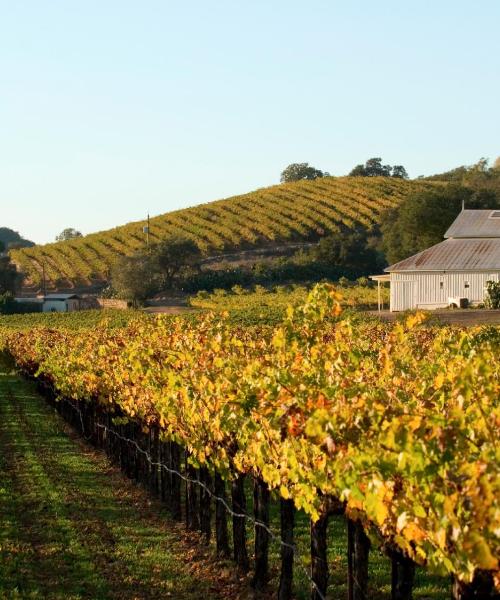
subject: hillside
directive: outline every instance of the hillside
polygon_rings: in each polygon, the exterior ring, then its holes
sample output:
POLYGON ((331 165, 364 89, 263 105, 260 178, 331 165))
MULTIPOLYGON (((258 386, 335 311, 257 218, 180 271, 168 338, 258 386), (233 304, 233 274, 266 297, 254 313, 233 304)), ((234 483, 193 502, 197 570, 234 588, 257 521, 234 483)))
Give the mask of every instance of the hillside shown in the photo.
MULTIPOLYGON (((397 205, 408 193, 440 184, 423 181, 410 181, 394 178, 364 177, 329 177, 320 179, 283 184, 257 190, 250 193, 163 214, 151 219, 150 236, 153 243, 169 235, 189 236, 195 241, 207 257, 231 251, 304 241, 313 241, 330 232, 338 231, 341 224, 350 228, 360 225, 370 226, 378 222, 381 214, 385 209, 397 205)), ((40 283, 43 264, 47 283, 58 286, 72 286, 87 285, 106 280, 110 267, 117 256, 131 253, 145 246, 145 237, 142 231, 145 221, 139 221, 105 231, 66 241, 11 251, 12 258, 27 277, 27 282, 36 285, 40 283)))

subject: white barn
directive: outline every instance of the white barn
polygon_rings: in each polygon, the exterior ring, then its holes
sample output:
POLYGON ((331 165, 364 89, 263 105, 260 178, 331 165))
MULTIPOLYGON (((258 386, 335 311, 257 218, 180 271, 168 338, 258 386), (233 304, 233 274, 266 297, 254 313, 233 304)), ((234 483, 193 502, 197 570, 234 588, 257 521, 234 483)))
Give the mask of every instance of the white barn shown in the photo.
POLYGON ((390 280, 390 311, 401 311, 413 309, 433 309, 452 305, 461 306, 482 303, 485 299, 485 288, 487 280, 500 281, 500 210, 462 210, 445 234, 445 241, 386 268, 386 272, 390 276, 375 276, 374 279, 390 280))
POLYGON ((69 312, 79 310, 80 306, 80 300, 78 295, 74 294, 47 294, 43 300, 43 312, 69 312))

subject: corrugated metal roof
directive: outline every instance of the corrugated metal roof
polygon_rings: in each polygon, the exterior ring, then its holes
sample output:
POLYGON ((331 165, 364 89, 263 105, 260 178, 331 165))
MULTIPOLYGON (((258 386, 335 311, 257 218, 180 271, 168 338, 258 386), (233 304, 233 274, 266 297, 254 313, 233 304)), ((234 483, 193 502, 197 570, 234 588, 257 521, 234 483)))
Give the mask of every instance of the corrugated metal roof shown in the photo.
POLYGON ((499 211, 489 209, 487 210, 464 210, 460 213, 444 235, 445 238, 478 238, 493 237, 500 238, 500 218, 491 216, 499 213, 499 211))
POLYGON ((386 268, 385 272, 412 271, 452 271, 475 270, 500 270, 500 237, 487 239, 449 239, 406 259, 386 268))
POLYGON ((71 299, 75 299, 79 298, 79 296, 75 294, 60 294, 55 293, 51 294, 47 294, 44 299, 47 300, 59 300, 61 301, 71 299))

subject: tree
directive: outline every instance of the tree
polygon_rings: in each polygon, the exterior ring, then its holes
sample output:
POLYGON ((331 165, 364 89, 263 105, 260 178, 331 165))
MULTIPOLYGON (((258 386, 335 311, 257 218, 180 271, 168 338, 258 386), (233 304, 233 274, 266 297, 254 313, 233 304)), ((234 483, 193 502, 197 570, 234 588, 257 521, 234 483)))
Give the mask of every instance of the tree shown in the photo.
POLYGON ((119 297, 129 300, 135 305, 141 304, 149 297, 162 289, 172 289, 181 277, 190 271, 199 267, 201 256, 200 250, 193 240, 187 238, 171 237, 164 240, 147 251, 130 256, 121 257, 114 265, 111 272, 111 281, 112 287, 117 293, 119 297))
POLYGON ((500 282, 494 281, 486 281, 486 292, 487 292, 485 305, 486 304, 487 308, 496 309, 500 309, 500 282))
POLYGON ((0 241, 4 244, 4 248, 8 250, 9 249, 25 247, 31 247, 35 245, 32 241, 22 238, 19 233, 9 228, 5 227, 0 227, 0 241))
POLYGON ((499 206, 498 198, 493 192, 486 190, 479 190, 475 191, 464 187, 453 185, 449 185, 443 188, 419 192, 409 195, 399 207, 388 211, 383 215, 381 227, 382 235, 382 246, 390 265, 443 241, 444 234, 461 210, 463 202, 467 208, 495 208, 499 206))
POLYGON ((408 174, 404 166, 400 165, 394 165, 392 168, 392 172, 391 176, 397 178, 408 179, 408 174))
POLYGON ((193 240, 188 238, 174 237, 170 237, 161 242, 152 249, 152 258, 154 265, 154 270, 157 275, 158 281, 158 287, 161 289, 170 289, 174 286, 175 280, 188 271, 198 268, 201 260, 201 252, 199 248, 193 240))
POLYGON ((143 253, 132 256, 124 256, 119 258, 113 266, 111 270, 111 280, 113 288, 121 298, 131 301, 134 306, 142 304, 151 295, 156 292, 156 285, 154 279, 154 273, 152 267, 152 261, 149 255, 143 253))
POLYGON ((366 176, 366 170, 364 165, 362 164, 358 164, 353 168, 349 174, 349 176, 366 176))
POLYGON ((374 177, 372 176, 393 177, 406 179, 408 178, 408 174, 405 168, 401 165, 397 165, 393 166, 389 165, 383 165, 381 157, 368 159, 364 165, 360 164, 355 167, 349 174, 351 176, 355 176, 374 177))
POLYGON ((497 158, 492 167, 488 167, 488 159, 482 158, 475 164, 468 166, 462 166, 443 173, 430 176, 425 179, 432 181, 443 181, 465 187, 475 192, 485 191, 495 194, 500 201, 500 157, 497 158))
POLYGON ((60 234, 55 237, 56 241, 63 241, 72 239, 82 237, 82 233, 73 228, 65 228, 60 234))
POLYGON ((283 170, 280 177, 280 181, 284 183, 302 180, 312 180, 330 175, 328 172, 323 172, 311 166, 307 163, 292 163, 283 170))
POLYGON ((444 181, 452 183, 476 190, 484 189, 493 191, 500 196, 500 157, 497 158, 492 167, 488 167, 488 159, 482 158, 475 164, 468 166, 462 166, 443 173, 427 177, 426 179, 433 181, 444 181))
POLYGON ((345 268, 354 271, 359 271, 368 272, 377 269, 378 263, 378 255, 375 249, 371 246, 367 230, 361 228, 354 230, 346 230, 339 233, 322 238, 314 250, 315 259, 320 262, 345 268))
POLYGON ((0 256, 0 295, 9 294, 13 295, 21 284, 23 278, 22 274, 17 271, 15 264, 11 262, 9 255, 5 256, 0 256))

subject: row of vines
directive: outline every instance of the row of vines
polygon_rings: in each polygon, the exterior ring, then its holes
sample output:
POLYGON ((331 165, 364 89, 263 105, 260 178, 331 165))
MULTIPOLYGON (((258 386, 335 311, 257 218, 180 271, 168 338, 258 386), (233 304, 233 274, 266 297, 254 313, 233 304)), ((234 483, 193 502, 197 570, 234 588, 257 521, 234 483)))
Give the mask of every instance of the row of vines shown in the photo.
MULTIPOLYGON (((261 244, 315 239, 324 234, 338 231, 340 227, 371 226, 378 222, 383 211, 400 203, 407 194, 436 184, 390 178, 339 178, 330 177, 319 180, 282 184, 243 195, 161 215, 151 220, 151 240, 156 241, 171 235, 192 238, 205 254, 214 254, 237 248, 257 246, 261 244)), ((106 279, 112 264, 117 256, 130 254, 144 247, 145 241, 142 231, 145 222, 138 222, 86 237, 32 248, 12 251, 12 257, 33 283, 40 282, 44 270, 47 281, 59 284, 66 282, 77 284, 106 279)))
MULTIPOLYGON (((269 490, 282 499, 282 539, 290 540, 282 555, 282 581, 289 581, 293 538, 293 510, 305 511, 312 520, 312 598, 325 598, 328 577, 324 531, 330 514, 344 513, 350 525, 350 598, 367 598, 366 565, 370 544, 382 547, 400 567, 393 581, 393 598, 411 598, 411 566, 419 563, 434 572, 453 576, 455 598, 493 598, 500 585, 500 448, 500 337, 498 329, 463 330, 423 327, 421 315, 412 316, 403 324, 354 323, 340 316, 339 296, 330 286, 316 286, 302 306, 289 310, 283 324, 271 330, 238 329, 219 317, 205 316, 195 323, 176 320, 139 321, 120 328, 96 327, 86 333, 36 328, 25 332, 0 330, 1 344, 23 371, 40 379, 60 397, 77 401, 86 415, 99 413, 109 427, 136 427, 136 435, 147 435, 149 439, 186 453, 189 465, 207 485, 230 481, 236 510, 243 477, 256 478, 256 519, 265 524, 269 490)), ((256 538, 256 582, 266 581, 265 547, 265 527, 256 538)), ((280 599, 290 598, 291 587, 280 586, 280 599)), ((234 556, 241 566, 245 555, 234 556)))

